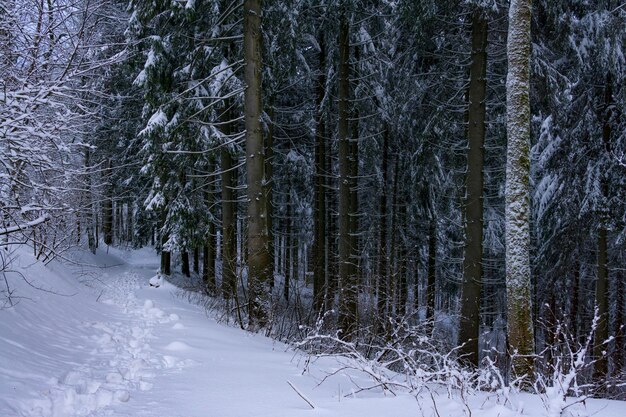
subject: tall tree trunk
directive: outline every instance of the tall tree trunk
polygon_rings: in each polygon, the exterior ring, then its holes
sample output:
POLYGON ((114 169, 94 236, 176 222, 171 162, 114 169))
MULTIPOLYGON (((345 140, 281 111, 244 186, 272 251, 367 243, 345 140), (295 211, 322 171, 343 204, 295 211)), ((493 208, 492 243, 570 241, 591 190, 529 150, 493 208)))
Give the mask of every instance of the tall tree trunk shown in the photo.
POLYGON ((386 325, 386 316, 388 300, 388 292, 389 280, 388 267, 389 263, 388 232, 387 221, 388 217, 387 208, 388 193, 387 195, 388 179, 389 139, 389 125, 386 121, 383 133, 382 154, 382 163, 381 167, 382 177, 382 184, 379 203, 379 214, 380 218, 379 229, 379 241, 380 255, 378 268, 377 309, 378 319, 381 333, 386 325))
MULTIPOLYGON (((325 310, 329 311, 335 308, 336 295, 338 294, 339 288, 338 234, 338 221, 337 216, 333 214, 337 211, 338 199, 337 193, 327 194, 327 208, 325 217, 327 228, 326 238, 327 246, 326 257, 327 273, 327 281, 325 310)), ((329 174, 333 172, 333 159, 330 151, 332 147, 328 147, 329 156, 324 162, 325 168, 325 172, 329 174)), ((338 189, 338 178, 332 177, 327 177, 329 188, 334 189, 338 189)), ((332 125, 332 119, 328 111, 326 126, 332 125)))
POLYGON ((169 239, 169 233, 165 229, 165 224, 166 212, 162 207, 161 212, 161 232, 160 239, 161 261, 160 272, 165 275, 171 275, 171 255, 169 250, 166 250, 166 244, 169 239))
POLYGON ((134 225, 135 220, 134 219, 134 202, 130 199, 127 204, 128 212, 127 226, 126 228, 127 242, 130 242, 133 247, 135 246, 134 225))
POLYGON ((285 246, 285 269, 284 278, 283 297, 288 301, 290 283, 292 275, 293 255, 293 241, 294 243, 292 227, 292 207, 290 186, 289 185, 286 209, 285 246))
POLYGON ((124 207, 122 200, 115 203, 116 209, 116 221, 115 232, 118 244, 121 243, 124 238, 123 233, 124 229, 123 226, 124 222, 123 215, 123 205, 124 207))
POLYGON ((325 220, 326 212, 326 172, 325 168, 326 158, 326 128, 322 109, 323 101, 326 91, 326 57, 324 32, 320 31, 318 43, 320 47, 319 58, 320 73, 317 82, 317 92, 316 101, 317 121, 315 155, 315 202, 313 256, 313 266, 314 280, 313 284, 314 300, 314 310, 319 313, 324 304, 326 281, 326 224, 325 220))
POLYGON ((615 295, 616 299, 615 322, 617 326, 613 354, 613 373, 617 378, 624 370, 624 356, 626 352, 624 348, 626 340, 625 336, 626 330, 623 326, 625 325, 624 320, 624 302, 625 296, 624 279, 624 275, 623 271, 617 271, 615 274, 615 295))
POLYGON ((265 188, 265 163, 262 131, 260 122, 262 111, 261 97, 262 93, 261 84, 262 61, 261 54, 261 23, 262 13, 261 0, 244 0, 244 61, 245 65, 244 78, 246 86, 244 97, 244 117, 245 121, 248 211, 248 231, 247 235, 248 263, 249 308, 250 328, 254 331, 265 326, 268 321, 270 296, 269 281, 272 272, 271 265, 270 244, 267 225, 267 194, 265 188))
POLYGON ((357 315, 357 290, 352 273, 351 257, 352 253, 350 233, 351 224, 350 217, 351 199, 349 118, 349 102, 350 98, 349 89, 349 24, 344 10, 342 10, 340 18, 339 29, 338 98, 338 152, 339 174, 338 238, 340 303, 339 318, 339 326, 342 331, 342 338, 351 338, 356 331, 357 315))
POLYGON ((467 127, 468 149, 467 159, 465 217, 465 249, 463 265, 463 277, 460 324, 459 329, 459 342, 464 344, 461 351, 467 361, 474 366, 478 368, 480 356, 479 349, 480 305, 482 279, 483 229, 483 175, 485 124, 486 79, 487 55, 487 38, 488 28, 487 21, 477 9, 472 16, 472 61, 470 69, 470 82, 468 90, 468 108, 467 127))
MULTIPOLYGON (((349 211, 350 233, 350 241, 351 261, 350 280, 354 282, 357 300, 358 300, 359 284, 359 274, 360 254, 358 230, 359 226, 358 182, 359 150, 359 120, 360 114, 356 104, 352 106, 352 115, 350 148, 349 153, 350 171, 349 175, 350 185, 350 207, 349 211)), ((360 50, 358 45, 354 47, 354 62, 351 71, 352 76, 356 81, 359 77, 360 50)), ((357 80, 350 91, 357 91, 357 80)))
POLYGON ((430 222, 429 230, 428 251, 427 285, 426 290, 427 312, 426 316, 427 320, 435 320, 435 301, 436 279, 436 267, 437 245, 437 222, 433 212, 430 222))
POLYGON ((511 364, 514 375, 533 375, 534 338, 532 318, 530 249, 530 192, 529 187, 530 165, 530 102, 529 98, 530 86, 529 72, 531 45, 530 29, 531 19, 531 0, 512 0, 510 4, 507 49, 508 66, 507 81, 507 154, 505 196, 506 284, 507 290, 507 338, 509 353, 513 355, 511 364))
POLYGON ((199 251, 199 247, 197 246, 196 245, 193 249, 193 272, 197 274, 199 273, 199 265, 200 263, 199 258, 200 256, 199 251))
POLYGON ((266 192, 267 216, 267 228, 269 244, 269 248, 268 248, 270 259, 271 274, 269 280, 270 289, 274 289, 274 276, 276 265, 275 257, 273 221, 274 216, 273 203, 273 167, 274 115, 274 107, 270 105, 268 113, 269 119, 267 136, 265 142, 265 170, 266 192))
POLYGON ((398 198, 399 161, 400 157, 399 152, 395 156, 393 171, 393 180, 391 210, 391 222, 390 227, 391 231, 389 264, 390 278, 388 282, 389 286, 387 290, 388 298, 388 310, 386 315, 389 316, 399 311, 398 303, 399 297, 399 282, 398 267, 399 263, 398 242, 399 231, 398 198))
MULTIPOLYGON (((213 214, 210 218, 203 248, 203 265, 202 276, 207 292, 213 296, 216 292, 217 286, 216 282, 215 271, 216 234, 216 228, 213 214)), ((211 210, 214 205, 214 189, 212 176, 206 185, 205 196, 206 206, 211 210)), ((214 157, 211 157, 210 161, 209 172, 214 171, 215 162, 214 157)))
POLYGON ((580 265, 577 259, 574 264, 574 269, 572 279, 571 287, 572 291, 571 306, 569 324, 570 331, 572 335, 572 339, 578 344, 580 335, 579 328, 579 312, 580 272, 580 265))
MULTIPOLYGON (((222 248, 221 252, 222 262, 222 292, 225 299, 235 298, 236 293, 236 231, 235 218, 237 209, 234 189, 236 174, 236 168, 230 150, 223 146, 221 153, 221 188, 222 220, 222 248)), ((227 110, 223 113, 224 121, 230 121, 232 113, 230 109, 232 102, 228 99, 225 104, 227 110)), ((232 134, 232 127, 230 122, 223 125, 223 132, 227 138, 232 134)))
MULTIPOLYGON (((606 377, 608 370, 608 361, 603 351, 607 351, 607 347, 604 343, 609 337, 608 319, 609 314, 608 297, 608 237, 607 226, 609 215, 608 211, 609 185, 606 173, 601 179, 602 202, 603 206, 599 214, 598 243, 598 256, 597 273, 595 293, 595 302, 599 319, 597 328, 595 333, 594 348, 594 354, 596 361, 594 368, 594 378, 601 380, 606 377)), ((611 108, 612 100, 612 94, 611 77, 607 75, 604 93, 604 120, 602 134, 602 138, 605 152, 609 159, 611 154, 612 114, 611 108)))
MULTIPOLYGON (((87 201, 85 218, 87 239, 90 251, 94 254, 96 253, 97 244, 94 220, 94 209, 92 189, 92 179, 91 175, 87 175, 86 180, 86 197, 87 201)), ((89 147, 86 147, 85 152, 85 167, 89 169, 91 162, 91 153, 89 147)))
POLYGON ((406 204, 405 193, 400 193, 399 199, 401 200, 399 204, 399 217, 398 222, 399 228, 398 232, 399 236, 399 247, 398 272, 399 276, 398 301, 398 316, 403 317, 406 313, 407 302, 408 296, 408 282, 407 277, 408 267, 407 245, 404 238, 407 229, 408 205, 406 204))
POLYGON ((112 172, 112 163, 110 159, 107 162, 107 166, 104 172, 105 178, 104 177, 105 185, 105 195, 103 201, 103 219, 102 223, 103 233, 103 239, 105 244, 110 245, 113 243, 113 195, 112 172))
POLYGON ((183 250, 181 254, 181 271, 186 277, 190 277, 190 270, 189 253, 187 250, 183 250))

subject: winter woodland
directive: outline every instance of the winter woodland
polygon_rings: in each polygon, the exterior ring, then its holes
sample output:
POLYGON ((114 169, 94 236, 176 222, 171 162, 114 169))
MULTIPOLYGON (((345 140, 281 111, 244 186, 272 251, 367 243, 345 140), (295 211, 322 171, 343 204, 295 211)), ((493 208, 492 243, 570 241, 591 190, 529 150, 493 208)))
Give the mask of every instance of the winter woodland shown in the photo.
MULTIPOLYGON (((317 408, 323 395, 303 380, 282 380, 282 373, 314 373, 325 394, 349 401, 393 395, 395 403, 366 410, 325 408, 339 415, 399 415, 410 406, 412 415, 540 415, 545 416, 626 415, 626 371, 626 3, 611 0, 79 0, 1 0, 0 5, 0 277, 0 382, 2 395, 23 390, 17 405, 0 401, 0 414, 20 416, 123 415, 161 415, 158 403, 142 408, 132 392, 158 392, 160 378, 147 382, 121 354, 160 364, 151 373, 174 369, 184 374, 206 360, 213 349, 237 362, 237 354, 260 359, 278 343, 300 358, 290 371, 278 360, 268 374, 303 409, 317 408), (103 368, 89 368, 92 376, 103 371, 107 382, 96 387, 65 376, 44 394, 43 382, 2 363, 31 363, 14 349, 43 349, 42 357, 54 357, 55 339, 70 341, 105 327, 133 346, 108 359, 130 370, 116 377, 103 368), (131 336, 98 323, 73 334, 57 319, 48 350, 38 342, 31 318, 83 316, 120 304, 124 313, 102 312, 131 336), (167 325, 182 328, 186 319, 190 340, 207 350, 204 357, 183 342, 172 342, 163 349, 189 355, 189 363, 141 346, 167 325), (253 337, 255 349, 228 352, 223 343, 244 344, 253 337), (179 308, 185 320, 154 307, 157 298, 172 311, 179 308), (353 383, 337 390, 334 378, 344 372, 353 383), (438 396, 454 399, 459 407, 443 408, 438 396)), ((215 415, 251 415, 264 409, 262 404, 235 412, 223 410, 215 415)), ((258 415, 298 415, 278 404, 258 415)), ((257 368, 232 365, 244 379, 257 368)), ((69 351, 91 363, 78 344, 69 351)), ((96 355, 111 354, 102 342, 96 355)))

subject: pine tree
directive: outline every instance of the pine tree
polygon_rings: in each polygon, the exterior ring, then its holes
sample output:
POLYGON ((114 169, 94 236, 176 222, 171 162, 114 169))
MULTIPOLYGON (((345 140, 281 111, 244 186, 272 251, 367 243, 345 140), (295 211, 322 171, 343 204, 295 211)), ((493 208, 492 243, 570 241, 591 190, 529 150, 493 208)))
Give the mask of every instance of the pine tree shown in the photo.
POLYGON ((245 0, 243 5, 244 11, 244 60, 245 66, 244 81, 246 85, 244 111, 244 115, 246 134, 246 157, 247 179, 248 213, 248 272, 250 328, 255 329, 262 328, 267 324, 269 315, 269 282, 273 269, 270 264, 271 258, 269 253, 270 245, 267 224, 267 212, 263 134, 260 123, 262 110, 261 98, 261 75, 262 69, 261 46, 261 30, 262 8, 260 0, 245 0))
POLYGON ((507 50, 508 62, 507 87, 507 134, 508 140, 506 174, 506 267, 508 339, 509 351, 512 356, 512 372, 519 376, 533 374, 533 361, 530 355, 534 354, 534 343, 531 300, 530 235, 530 201, 529 194, 530 162, 530 87, 529 78, 531 41, 530 37, 531 7, 530 0, 513 0, 510 5, 507 50))
POLYGON ((475 10, 472 15, 472 31, 471 40, 472 58, 468 91, 467 133, 468 145, 466 184, 466 200, 464 209, 465 227, 465 250, 463 268, 463 282, 461 306, 459 342, 465 343, 462 352, 466 354, 468 362, 478 367, 480 357, 479 342, 481 287, 483 276, 483 189, 484 185, 483 174, 485 127, 487 52, 487 39, 488 23, 481 10, 475 10))

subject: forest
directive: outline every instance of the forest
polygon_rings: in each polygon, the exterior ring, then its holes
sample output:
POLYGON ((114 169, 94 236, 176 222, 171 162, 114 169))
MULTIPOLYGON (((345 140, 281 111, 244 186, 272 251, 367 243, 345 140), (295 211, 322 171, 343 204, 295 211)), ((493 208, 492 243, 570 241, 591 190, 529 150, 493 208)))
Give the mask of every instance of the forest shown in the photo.
POLYGON ((383 390, 398 388, 384 376, 389 371, 427 377, 427 381, 489 389, 499 384, 542 394, 558 387, 558 395, 626 399, 626 2, 609 0, 185 0, 2 0, 0 7, 0 249, 0 315, 14 304, 11 247, 26 246, 39 264, 68 261, 79 247, 96 254, 151 247, 161 261, 153 283, 168 281, 183 289, 188 297, 232 326, 289 343, 312 355, 343 355, 371 365, 371 376, 383 390))

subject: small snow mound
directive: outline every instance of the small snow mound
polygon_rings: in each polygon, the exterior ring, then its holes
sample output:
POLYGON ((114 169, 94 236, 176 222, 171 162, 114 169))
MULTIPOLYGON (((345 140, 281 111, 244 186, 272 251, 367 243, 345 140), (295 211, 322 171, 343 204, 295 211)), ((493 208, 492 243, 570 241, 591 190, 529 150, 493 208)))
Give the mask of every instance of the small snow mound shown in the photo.
POLYGON ((111 391, 101 388, 96 392, 95 397, 95 409, 100 408, 108 406, 112 403, 113 398, 113 394, 111 391))
POLYGON ((165 347, 166 350, 173 351, 182 351, 190 349, 191 347, 187 344, 183 342, 179 341, 175 341, 170 343, 165 347))
POLYGON ((130 393, 126 390, 117 390, 114 395, 116 400, 120 402, 128 402, 130 398, 130 393))
POLYGON ((150 318, 163 318, 165 314, 161 309, 157 308, 151 308, 147 310, 146 311, 146 316, 150 318))
POLYGON ((172 321, 177 321, 181 318, 176 314, 173 313, 169 315, 169 319, 172 321))
POLYGON ((171 368, 175 367, 178 363, 179 362, 178 358, 172 356, 166 355, 165 354, 162 358, 163 364, 165 368, 171 368))
POLYGON ((106 382, 111 383, 122 383, 123 381, 123 376, 118 372, 111 372, 106 375, 106 382))
POLYGON ((179 330, 184 329, 185 327, 182 323, 178 322, 176 323, 172 326, 172 329, 179 330))
POLYGON ((154 302, 152 300, 148 299, 144 301, 144 310, 148 311, 149 310, 153 308, 154 308, 154 302))
POLYGON ((159 287, 163 284, 163 279, 161 275, 159 274, 156 275, 149 279, 149 285, 152 287, 158 288, 159 287))

